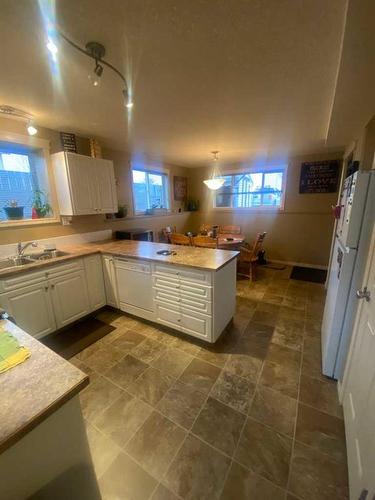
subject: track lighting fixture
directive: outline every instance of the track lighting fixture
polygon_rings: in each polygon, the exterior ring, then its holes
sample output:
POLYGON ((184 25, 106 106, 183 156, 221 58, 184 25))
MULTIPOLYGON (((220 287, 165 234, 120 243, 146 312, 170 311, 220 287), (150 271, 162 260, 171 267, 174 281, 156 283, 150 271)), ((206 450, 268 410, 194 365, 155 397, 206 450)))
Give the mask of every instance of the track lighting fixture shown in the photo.
POLYGON ((33 136, 37 134, 38 130, 33 122, 33 116, 25 111, 24 110, 7 105, 0 105, 0 115, 3 115, 9 118, 21 121, 26 122, 26 129, 29 135, 33 136))
POLYGON ((105 47, 101 44, 94 41, 88 42, 84 48, 72 41, 65 35, 61 31, 57 31, 59 36, 74 48, 88 57, 92 58, 95 61, 94 74, 88 76, 94 87, 99 85, 101 76, 102 76, 104 70, 104 66, 107 67, 117 74, 124 84, 124 88, 123 92, 125 103, 125 107, 129 109, 133 107, 134 103, 125 76, 116 67, 104 60, 104 58, 106 51, 105 47))
POLYGON ((27 130, 28 134, 32 136, 36 135, 38 131, 36 127, 33 125, 31 121, 30 121, 27 126, 27 130))
POLYGON ((214 164, 212 172, 211 178, 203 181, 206 186, 211 190, 217 190, 221 188, 224 184, 225 180, 221 177, 220 172, 218 165, 219 157, 219 151, 216 150, 211 152, 213 156, 213 160, 214 164))

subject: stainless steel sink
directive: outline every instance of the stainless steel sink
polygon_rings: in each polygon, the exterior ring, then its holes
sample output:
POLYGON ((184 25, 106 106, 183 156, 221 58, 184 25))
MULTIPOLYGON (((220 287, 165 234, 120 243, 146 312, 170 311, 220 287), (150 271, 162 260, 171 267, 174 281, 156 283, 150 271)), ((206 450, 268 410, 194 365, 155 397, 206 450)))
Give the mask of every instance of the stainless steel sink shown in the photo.
POLYGON ((36 253, 32 254, 28 257, 34 261, 43 260, 48 260, 50 259, 65 256, 70 254, 67 252, 62 251, 58 250, 54 250, 52 251, 48 251, 40 253, 36 253))
POLYGON ((22 266, 35 262, 36 261, 28 256, 21 256, 19 257, 14 257, 6 259, 0 260, 0 269, 4 269, 22 266))

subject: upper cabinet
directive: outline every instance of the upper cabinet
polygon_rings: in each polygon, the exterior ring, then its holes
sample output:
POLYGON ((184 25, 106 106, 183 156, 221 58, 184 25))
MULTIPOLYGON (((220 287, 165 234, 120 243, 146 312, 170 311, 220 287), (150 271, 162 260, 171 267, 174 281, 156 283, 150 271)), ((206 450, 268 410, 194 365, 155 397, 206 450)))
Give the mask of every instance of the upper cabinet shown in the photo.
POLYGON ((65 216, 80 215, 86 215, 104 213, 114 213, 118 211, 118 205, 113 164, 110 160, 93 158, 86 156, 68 152, 60 152, 52 155, 52 161, 57 190, 60 214, 65 216))

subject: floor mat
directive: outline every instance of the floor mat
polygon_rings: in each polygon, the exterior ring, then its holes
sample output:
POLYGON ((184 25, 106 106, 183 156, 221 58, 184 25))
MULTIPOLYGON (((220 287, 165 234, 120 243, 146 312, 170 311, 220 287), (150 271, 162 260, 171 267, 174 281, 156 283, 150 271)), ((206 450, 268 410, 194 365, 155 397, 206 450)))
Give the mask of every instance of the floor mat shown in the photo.
POLYGON ((310 268, 295 266, 294 265, 289 279, 307 281, 324 284, 326 280, 327 274, 326 270, 310 268))
POLYGON ((103 322, 95 318, 87 318, 83 321, 75 324, 68 328, 44 337, 41 341, 48 347, 66 359, 69 359, 77 354, 115 329, 116 328, 103 322))

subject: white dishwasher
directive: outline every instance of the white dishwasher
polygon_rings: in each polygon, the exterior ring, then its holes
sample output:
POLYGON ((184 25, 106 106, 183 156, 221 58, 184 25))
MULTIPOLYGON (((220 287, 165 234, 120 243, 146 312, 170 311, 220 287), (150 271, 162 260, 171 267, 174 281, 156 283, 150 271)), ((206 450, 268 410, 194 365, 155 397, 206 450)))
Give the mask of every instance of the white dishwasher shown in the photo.
POLYGON ((129 259, 115 258, 115 266, 120 307, 122 308, 127 305, 152 312, 154 311, 152 282, 151 263, 141 261, 137 261, 129 259))

